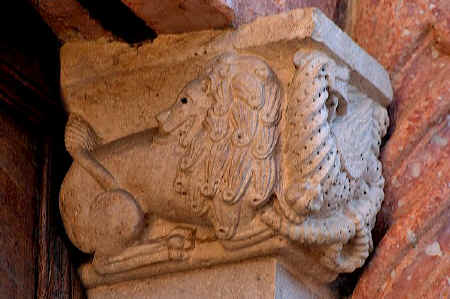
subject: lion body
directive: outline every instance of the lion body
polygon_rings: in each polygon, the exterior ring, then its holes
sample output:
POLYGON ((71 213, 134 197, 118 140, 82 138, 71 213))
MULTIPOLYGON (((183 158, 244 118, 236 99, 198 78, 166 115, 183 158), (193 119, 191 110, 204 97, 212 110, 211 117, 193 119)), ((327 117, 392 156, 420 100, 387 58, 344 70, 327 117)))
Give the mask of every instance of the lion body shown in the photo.
MULTIPOLYGON (((116 204, 104 199, 106 194, 129 201, 136 201, 132 215, 154 215, 173 222, 212 226, 218 239, 229 240, 251 227, 259 208, 269 202, 275 190, 279 171, 275 155, 279 134, 278 124, 281 117, 281 103, 283 94, 280 82, 267 64, 258 58, 231 54, 220 57, 214 68, 200 79, 189 82, 181 92, 175 104, 158 115, 159 133, 151 129, 105 144, 101 144, 93 129, 79 116, 70 117, 66 130, 66 146, 75 160, 64 181, 60 197, 60 208, 68 235, 79 248, 86 252, 98 251, 98 238, 104 238, 98 227, 110 223, 119 211, 101 215, 96 209, 115 210, 108 205, 116 204), (128 196, 110 192, 118 189, 123 190, 128 196), (93 214, 101 220, 94 219, 93 214)), ((130 232, 130 236, 118 237, 124 239, 134 239, 136 234, 130 232)), ((122 233, 120 218, 117 233, 122 233)), ((125 242, 116 248, 126 247, 125 242)), ((116 234, 111 227, 110 235, 116 234)), ((118 204, 118 209, 122 209, 124 205, 118 204)), ((137 228, 139 221, 134 221, 137 228)))
MULTIPOLYGON (((120 188, 132 194, 138 205, 144 214, 150 213, 171 221, 207 225, 208 221, 203 217, 198 217, 189 206, 184 197, 174 191, 172 183, 176 175, 178 163, 185 150, 176 141, 165 144, 160 144, 154 141, 154 130, 148 130, 100 146, 91 152, 93 157, 103 165, 116 179, 120 188)), ((69 170, 62 185, 60 198, 60 208, 68 235, 76 246, 86 252, 94 252, 95 226, 99 224, 92 218, 91 209, 98 195, 105 192, 98 183, 80 164, 75 161, 69 170)))

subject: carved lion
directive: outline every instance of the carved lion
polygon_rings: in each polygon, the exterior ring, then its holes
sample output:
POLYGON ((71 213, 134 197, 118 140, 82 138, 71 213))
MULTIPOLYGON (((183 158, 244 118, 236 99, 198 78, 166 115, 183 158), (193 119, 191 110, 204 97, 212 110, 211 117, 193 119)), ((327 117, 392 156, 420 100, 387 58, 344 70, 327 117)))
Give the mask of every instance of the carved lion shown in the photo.
POLYGON ((227 54, 218 58, 204 76, 188 83, 180 93, 175 103, 157 116, 158 129, 150 129, 103 145, 88 123, 76 114, 71 114, 66 129, 66 146, 74 160, 61 188, 60 207, 66 229, 73 243, 85 252, 94 252, 98 255, 113 255, 142 240, 151 223, 146 220, 154 216, 178 223, 198 225, 214 230, 217 239, 231 240, 238 234, 249 229, 260 207, 269 201, 274 192, 277 179, 278 167, 273 154, 278 140, 282 92, 279 81, 266 63, 255 57, 227 54))
MULTIPOLYGON (((383 198, 383 179, 378 158, 380 141, 388 125, 386 110, 350 85, 348 70, 320 51, 304 52, 299 51, 294 59, 296 70, 286 96, 278 78, 266 62, 255 56, 224 54, 215 59, 208 70, 185 86, 171 107, 157 116, 158 128, 153 128, 104 144, 87 122, 78 115, 71 113, 66 130, 66 146, 74 160, 61 188, 60 209, 68 235, 76 246, 87 253, 95 252, 96 260, 107 259, 109 263, 131 260, 137 256, 150 255, 149 263, 185 258, 183 251, 193 247, 196 239, 219 241, 228 250, 249 247, 279 235, 297 246, 314 246, 321 264, 335 272, 350 272, 362 265, 372 246, 370 232, 383 198), (171 231, 157 230, 161 221, 173 224, 171 231), (201 230, 211 237, 199 238, 201 230)), ((103 270, 112 272, 141 266, 142 260, 136 260, 117 270, 103 270)))

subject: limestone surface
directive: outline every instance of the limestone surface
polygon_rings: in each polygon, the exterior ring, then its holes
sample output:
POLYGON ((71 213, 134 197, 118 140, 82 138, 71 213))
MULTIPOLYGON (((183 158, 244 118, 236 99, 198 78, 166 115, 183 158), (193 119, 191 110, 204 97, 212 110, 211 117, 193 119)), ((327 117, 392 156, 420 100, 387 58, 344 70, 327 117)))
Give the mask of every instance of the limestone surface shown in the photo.
POLYGON ((88 291, 89 298, 100 299, 141 298, 145 299, 158 298, 184 299, 189 298, 208 298, 212 299, 235 298, 287 299, 337 298, 336 293, 326 287, 315 284, 309 281, 301 282, 298 277, 291 275, 280 262, 272 257, 253 259, 237 263, 233 263, 209 268, 169 274, 137 281, 121 283, 93 288, 88 291))
POLYGON ((153 43, 134 48, 122 43, 92 42, 66 43, 61 52, 61 81, 63 97, 70 115, 66 130, 66 146, 74 161, 61 187, 60 208, 66 230, 73 243, 83 251, 94 254, 93 262, 80 268, 83 281, 88 288, 257 257, 271 255, 281 260, 289 271, 322 282, 331 282, 340 272, 351 272, 362 265, 372 249, 371 229, 384 196, 381 164, 378 160, 380 143, 389 123, 385 107, 391 101, 392 91, 387 74, 375 60, 364 52, 318 10, 305 9, 259 19, 234 31, 207 31, 187 34, 159 36, 153 43))

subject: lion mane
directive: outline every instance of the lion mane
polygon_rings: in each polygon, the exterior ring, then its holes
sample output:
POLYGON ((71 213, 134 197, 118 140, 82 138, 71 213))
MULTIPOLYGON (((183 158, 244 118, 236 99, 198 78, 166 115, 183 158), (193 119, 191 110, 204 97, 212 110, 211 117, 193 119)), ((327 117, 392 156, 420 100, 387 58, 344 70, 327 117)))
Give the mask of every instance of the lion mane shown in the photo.
POLYGON ((274 154, 280 133, 279 126, 283 93, 280 82, 269 66, 261 59, 251 56, 232 54, 225 54, 215 59, 207 71, 204 79, 208 94, 214 100, 203 121, 203 128, 189 146, 184 157, 180 161, 176 182, 179 185, 191 185, 178 191, 186 196, 190 193, 191 209, 197 210, 199 214, 210 212, 217 235, 220 239, 231 239, 236 234, 243 197, 250 201, 250 206, 257 209, 269 201, 274 192, 277 181, 278 167, 274 154))

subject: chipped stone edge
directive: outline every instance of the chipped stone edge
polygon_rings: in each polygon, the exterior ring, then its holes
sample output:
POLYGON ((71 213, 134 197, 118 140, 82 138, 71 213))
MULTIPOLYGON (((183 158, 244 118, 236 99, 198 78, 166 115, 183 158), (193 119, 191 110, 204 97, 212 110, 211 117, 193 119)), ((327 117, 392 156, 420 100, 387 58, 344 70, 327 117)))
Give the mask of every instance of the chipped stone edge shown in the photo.
POLYGON ((261 17, 249 24, 241 26, 235 33, 233 44, 236 49, 243 49, 251 47, 262 46, 266 44, 289 40, 302 40, 309 37, 313 40, 323 45, 327 48, 338 58, 363 78, 367 82, 362 82, 360 78, 356 78, 364 87, 377 95, 374 99, 378 99, 382 105, 387 106, 392 102, 393 95, 393 91, 387 71, 371 56, 360 47, 344 32, 322 13, 320 9, 314 8, 307 8, 305 9, 297 9, 277 15, 261 17))
POLYGON ((356 71, 376 88, 382 95, 383 104, 387 106, 392 102, 393 95, 393 91, 388 73, 377 61, 360 47, 344 32, 339 28, 318 9, 314 9, 314 13, 313 16, 315 25, 312 35, 313 39, 324 44, 334 53, 347 64, 356 71))

